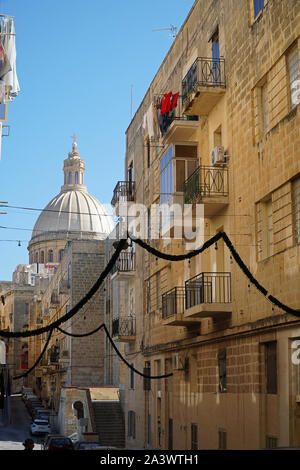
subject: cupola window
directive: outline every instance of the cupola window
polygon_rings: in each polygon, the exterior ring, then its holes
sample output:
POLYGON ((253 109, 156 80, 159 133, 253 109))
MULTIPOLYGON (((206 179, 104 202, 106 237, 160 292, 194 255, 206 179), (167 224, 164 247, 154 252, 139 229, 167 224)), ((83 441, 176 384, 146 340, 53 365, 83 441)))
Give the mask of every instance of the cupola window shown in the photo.
POLYGON ((78 182, 78 173, 76 170, 75 175, 75 184, 78 184, 79 180, 78 182))
POLYGON ((68 174, 68 184, 72 184, 72 174, 70 171, 68 174))

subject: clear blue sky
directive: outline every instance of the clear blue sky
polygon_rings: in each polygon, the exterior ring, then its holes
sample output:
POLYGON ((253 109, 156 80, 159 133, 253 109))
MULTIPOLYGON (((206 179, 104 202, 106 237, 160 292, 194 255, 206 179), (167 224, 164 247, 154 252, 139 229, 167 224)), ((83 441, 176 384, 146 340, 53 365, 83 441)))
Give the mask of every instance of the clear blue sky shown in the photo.
MULTIPOLYGON (((117 181, 124 178, 123 166, 125 150, 125 132, 130 122, 131 102, 131 88, 133 84, 133 115, 138 107, 173 41, 169 31, 151 32, 155 29, 177 26, 179 30, 195 0, 116 0, 112 2, 96 0, 0 0, 0 13, 15 16, 17 59, 17 73, 21 90, 18 97, 8 106, 8 122, 11 136, 2 138, 2 145, 0 201, 6 201, 11 205, 38 208, 43 208, 58 193, 63 182, 62 162, 71 149, 73 132, 78 135, 78 149, 86 163, 85 180, 89 193, 105 204, 110 202, 113 189, 117 181)), ((11 280, 13 270, 19 264, 28 263, 27 247, 33 226, 40 212, 7 209, 8 215, 0 215, 0 225, 15 229, 0 229, 0 247, 1 251, 0 280, 11 280), (2 240, 21 240, 21 247, 16 243, 2 240)))

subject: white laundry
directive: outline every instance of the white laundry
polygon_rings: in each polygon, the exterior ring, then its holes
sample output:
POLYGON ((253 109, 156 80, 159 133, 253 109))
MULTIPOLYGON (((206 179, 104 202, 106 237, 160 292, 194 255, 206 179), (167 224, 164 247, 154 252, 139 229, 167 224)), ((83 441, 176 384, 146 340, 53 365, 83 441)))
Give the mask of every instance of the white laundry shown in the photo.
POLYGON ((18 79, 16 71, 16 46, 15 33, 14 18, 5 18, 6 21, 5 26, 6 35, 3 37, 5 38, 3 43, 5 52, 6 52, 8 60, 11 66, 11 71, 7 72, 2 78, 5 84, 8 88, 8 98, 11 102, 18 94, 20 90, 18 79))
POLYGON ((153 116, 153 107, 152 102, 144 116, 143 121, 143 128, 148 130, 148 134, 150 138, 154 137, 154 133, 153 116))

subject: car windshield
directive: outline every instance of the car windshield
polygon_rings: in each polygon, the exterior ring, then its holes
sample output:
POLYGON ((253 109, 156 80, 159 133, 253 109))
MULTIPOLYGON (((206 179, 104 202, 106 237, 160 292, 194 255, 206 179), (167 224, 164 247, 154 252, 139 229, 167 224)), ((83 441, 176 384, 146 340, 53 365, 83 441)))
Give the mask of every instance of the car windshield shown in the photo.
POLYGON ((34 424, 41 425, 47 425, 49 424, 48 421, 44 420, 34 420, 34 424))

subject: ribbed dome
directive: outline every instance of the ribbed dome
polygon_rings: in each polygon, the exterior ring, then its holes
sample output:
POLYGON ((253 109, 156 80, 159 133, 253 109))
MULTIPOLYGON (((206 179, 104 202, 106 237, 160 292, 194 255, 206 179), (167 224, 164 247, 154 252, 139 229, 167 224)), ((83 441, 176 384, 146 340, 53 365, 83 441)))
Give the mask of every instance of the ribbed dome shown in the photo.
POLYGON ((95 198, 85 191, 79 190, 72 190, 68 191, 63 191, 50 201, 38 218, 33 230, 31 242, 35 242, 41 238, 44 240, 53 238, 53 232, 57 232, 65 236, 68 232, 68 238, 85 238, 85 231, 88 238, 105 239, 113 229, 113 224, 111 218, 101 203, 95 198))
POLYGON ((68 157, 64 162, 64 184, 61 188, 61 192, 53 198, 41 213, 35 224, 29 246, 39 242, 62 239, 74 240, 75 239, 105 239, 112 232, 114 225, 110 216, 102 204, 95 198, 88 193, 84 181, 84 173, 85 167, 84 162, 77 151, 77 145, 74 141, 72 148, 72 152, 68 153, 68 157))

